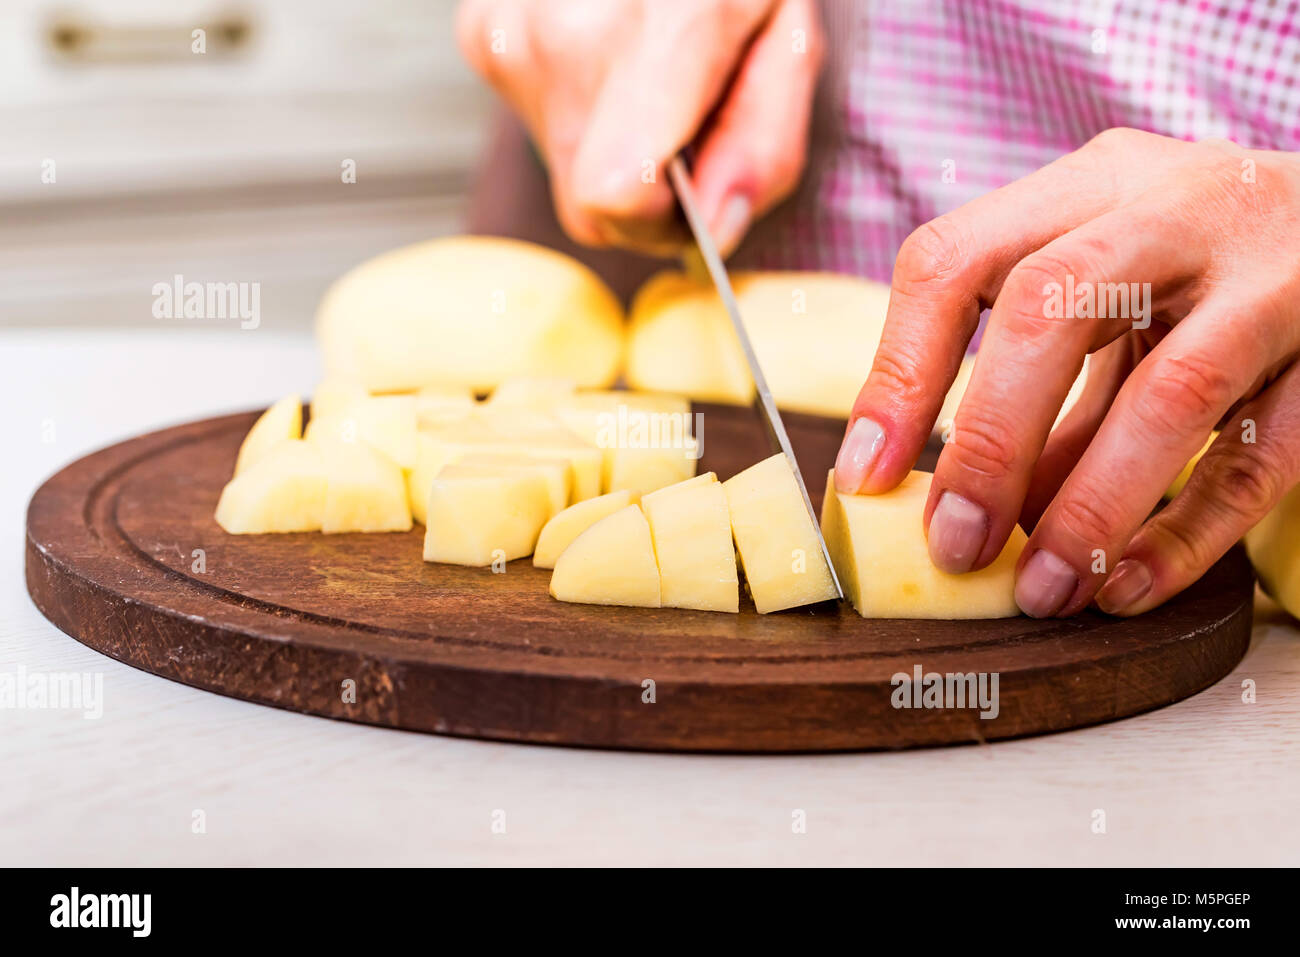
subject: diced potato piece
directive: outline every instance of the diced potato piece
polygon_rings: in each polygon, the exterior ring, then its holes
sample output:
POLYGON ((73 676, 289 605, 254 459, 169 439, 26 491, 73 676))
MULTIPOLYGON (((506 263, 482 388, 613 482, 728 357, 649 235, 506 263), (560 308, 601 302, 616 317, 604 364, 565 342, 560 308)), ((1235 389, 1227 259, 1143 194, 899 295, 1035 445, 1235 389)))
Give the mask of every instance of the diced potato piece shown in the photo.
POLYGON ((569 544, 594 523, 619 510, 637 501, 636 495, 628 489, 602 495, 575 503, 552 517, 542 529, 534 552, 533 563, 538 568, 554 568, 556 560, 569 544))
POLYGON ((694 473, 698 460, 694 447, 694 439, 687 439, 691 446, 687 449, 621 449, 605 450, 602 487, 609 491, 628 490, 643 494, 675 484, 689 477, 694 473))
POLYGON ((759 613, 766 613, 836 598, 837 594, 812 521, 787 460, 779 453, 743 471, 722 484, 727 496, 733 533, 749 589, 759 613))
POLYGON ((1294 617, 1300 617, 1300 486, 1295 486, 1245 537, 1246 549, 1264 591, 1294 617))
POLYGON ((402 468, 408 469, 414 466, 416 455, 416 418, 414 397, 409 395, 369 396, 351 405, 343 412, 309 420, 306 437, 309 441, 321 437, 346 442, 362 441, 388 456, 402 468))
POLYGON ((485 392, 509 378, 540 375, 570 377, 582 385, 606 386, 619 375, 625 338, 623 311, 617 298, 592 270, 566 255, 538 245, 497 237, 457 236, 436 239, 389 251, 354 268, 331 286, 317 309, 316 328, 327 370, 381 392, 418 389, 430 383, 453 384, 485 392))
POLYGON ((546 377, 530 377, 506 380, 494 389, 484 405, 492 407, 523 407, 541 411, 548 411, 574 395, 577 385, 573 379, 546 377))
POLYGON ((550 503, 550 517, 564 510, 569 504, 571 492, 571 470, 567 462, 555 459, 547 459, 530 456, 499 453, 471 453, 459 459, 458 464, 499 470, 505 472, 521 471, 539 475, 546 482, 550 503))
POLYGON ((531 554, 550 510, 550 496, 545 479, 537 473, 524 471, 505 472, 492 468, 454 464, 443 467, 432 482, 427 507, 427 521, 423 552, 424 561, 487 567, 497 560, 510 561, 531 554))
POLYGON ((699 456, 699 445, 693 436, 689 401, 680 396, 622 391, 581 392, 555 408, 555 413, 572 432, 601 449, 603 455, 601 488, 606 492, 627 489, 642 494, 676 483, 694 474, 699 456))
POLYGON ((637 505, 630 505, 605 517, 582 532, 559 556, 550 583, 550 595, 561 601, 596 604, 660 607, 660 580, 648 522, 637 505))
POLYGON ((514 431, 495 426, 477 415, 437 430, 422 430, 417 434, 415 464, 408 474, 408 483, 414 519, 425 523, 425 509, 430 483, 443 467, 471 453, 487 453, 520 455, 567 462, 570 470, 571 501, 580 501, 600 494, 602 456, 600 450, 593 448, 563 429, 514 431))
POLYGON ((325 458, 327 479, 326 494, 321 528, 324 533, 405 531, 413 527, 403 472, 392 459, 362 442, 347 443, 333 440, 318 440, 325 458))
POLYGON ((240 446, 235 467, 234 474, 238 475, 263 456, 272 448, 285 440, 296 440, 302 438, 302 403, 299 395, 292 394, 277 401, 257 419, 240 446))
POLYGON ((478 404, 472 391, 466 388, 451 386, 428 385, 414 393, 414 404, 418 428, 434 428, 460 420, 474 412, 478 404))
POLYGON ((862 616, 872 618, 960 619, 1012 617, 1021 614, 1014 598, 1015 566, 1028 538, 1017 525, 997 560, 982 570, 953 575, 937 569, 930 560, 923 522, 923 514, 933 475, 913 470, 895 490, 876 495, 848 495, 835 492, 833 471, 829 478, 822 511, 822 529, 845 595, 862 616))
POLYGON ((716 473, 710 471, 648 493, 641 498, 641 503, 644 511, 647 503, 653 503, 673 493, 703 485, 717 483, 716 473))
POLYGON ((359 383, 339 377, 328 377, 318 385, 312 397, 310 409, 312 419, 323 420, 344 415, 354 405, 369 397, 370 393, 359 383))
POLYGON ((277 444, 223 488, 216 510, 216 522, 230 534, 314 531, 322 527, 327 490, 325 457, 317 445, 300 440, 286 440, 277 444))
POLYGON ((660 490, 642 499, 642 508, 649 523, 659 569, 662 606, 734 613, 738 611, 738 578, 727 498, 722 486, 713 480, 701 482, 708 474, 660 490))

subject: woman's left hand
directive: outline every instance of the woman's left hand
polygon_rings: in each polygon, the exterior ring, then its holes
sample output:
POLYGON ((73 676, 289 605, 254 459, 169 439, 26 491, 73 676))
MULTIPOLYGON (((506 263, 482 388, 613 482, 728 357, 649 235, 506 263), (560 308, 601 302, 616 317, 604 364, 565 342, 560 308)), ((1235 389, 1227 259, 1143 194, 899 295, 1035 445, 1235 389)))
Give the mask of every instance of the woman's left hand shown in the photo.
POLYGON ((998 555, 1017 521, 1037 522, 1017 569, 1016 602, 1033 617, 1072 616, 1094 599, 1104 611, 1127 616, 1149 610, 1193 583, 1300 478, 1300 154, 1246 150, 1226 142, 1190 143, 1132 130, 1115 128, 1041 170, 922 226, 905 241, 895 265, 887 324, 872 370, 856 402, 836 468, 836 486, 845 492, 881 492, 896 486, 918 459, 983 308, 993 307, 973 375, 938 464, 925 516, 931 558, 938 567, 958 573, 986 566, 998 555), (1165 489, 1218 425, 1223 430, 1172 503, 1150 518, 1165 489), (1093 353, 1085 392, 1057 428, 1052 425, 1088 353, 1093 353))

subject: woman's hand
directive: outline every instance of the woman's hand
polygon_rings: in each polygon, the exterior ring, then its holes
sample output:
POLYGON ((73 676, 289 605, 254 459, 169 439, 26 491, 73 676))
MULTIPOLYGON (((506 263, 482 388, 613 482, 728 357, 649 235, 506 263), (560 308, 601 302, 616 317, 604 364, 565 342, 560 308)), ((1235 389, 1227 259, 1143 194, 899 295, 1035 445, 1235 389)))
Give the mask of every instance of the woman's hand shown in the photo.
POLYGON ((931 560, 954 573, 982 567, 996 558, 1018 518, 1037 523, 1019 563, 1015 598, 1025 612, 1036 617, 1073 615, 1093 600, 1106 612, 1128 616, 1151 609, 1192 583, 1276 503, 1300 473, 1300 155, 1245 150, 1226 142, 1189 143, 1126 129, 1114 129, 1045 168, 918 228, 899 251, 884 339, 855 407, 835 471, 840 490, 878 492, 894 487, 918 458, 983 307, 993 306, 972 379, 938 464, 925 516, 931 560), (1163 491, 1218 424, 1223 430, 1175 501, 1148 520, 1163 491), (1054 432, 1052 424, 1087 353, 1094 353, 1084 394, 1054 432), (1089 288, 1097 307, 1087 312, 1089 288))
POLYGON ((550 171, 553 195, 560 222, 574 239, 590 245, 619 245, 665 255, 678 251, 685 239, 663 164, 686 144, 696 142, 695 185, 712 234, 725 254, 737 245, 752 221, 794 189, 804 164, 811 104, 824 44, 814 0, 484 0, 465 0, 458 13, 457 35, 467 61, 497 89, 526 124, 550 171))

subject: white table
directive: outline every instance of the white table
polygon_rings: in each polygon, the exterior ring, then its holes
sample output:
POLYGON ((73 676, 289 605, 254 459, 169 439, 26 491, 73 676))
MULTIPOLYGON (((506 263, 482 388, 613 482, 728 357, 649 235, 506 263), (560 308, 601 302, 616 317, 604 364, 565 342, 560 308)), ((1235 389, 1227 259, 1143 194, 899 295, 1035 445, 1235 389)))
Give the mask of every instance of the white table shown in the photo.
POLYGON ((1200 695, 1155 713, 1076 732, 998 744, 891 754, 784 757, 668 756, 509 745, 404 733, 305 716, 219 697, 128 668, 91 651, 52 627, 29 602, 23 582, 21 546, 27 500, 44 476, 91 449, 165 424, 265 404, 293 388, 308 392, 319 373, 312 344, 264 323, 262 329, 156 332, 0 331, 0 400, 7 411, 0 502, 0 670, 102 672, 106 708, 98 721, 70 711, 0 709, 0 864, 281 864, 967 864, 1280 865, 1300 862, 1300 630, 1261 598, 1252 649, 1234 673, 1200 695), (1241 684, 1248 677, 1258 685, 1257 703, 1242 703, 1241 684), (807 812, 807 833, 791 832, 796 808, 807 812), (1106 834, 1093 833, 1094 809, 1105 810, 1106 834), (496 810, 505 810, 506 833, 491 830, 496 810), (192 833, 194 811, 204 811, 205 833, 192 833))

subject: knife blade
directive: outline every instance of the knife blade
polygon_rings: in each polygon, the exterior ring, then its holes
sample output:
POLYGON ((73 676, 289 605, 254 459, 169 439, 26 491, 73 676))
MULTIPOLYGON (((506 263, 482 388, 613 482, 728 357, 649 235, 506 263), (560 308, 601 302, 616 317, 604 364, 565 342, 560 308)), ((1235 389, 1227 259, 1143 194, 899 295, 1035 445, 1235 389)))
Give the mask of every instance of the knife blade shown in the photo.
POLYGON ((813 506, 783 423, 747 333, 724 263, 699 210, 684 158, 679 153, 668 162, 668 174, 706 267, 734 327, 756 388, 755 408, 766 429, 772 451, 784 454, 790 466, 815 532, 838 597, 843 601, 844 593, 832 561, 813 506))

